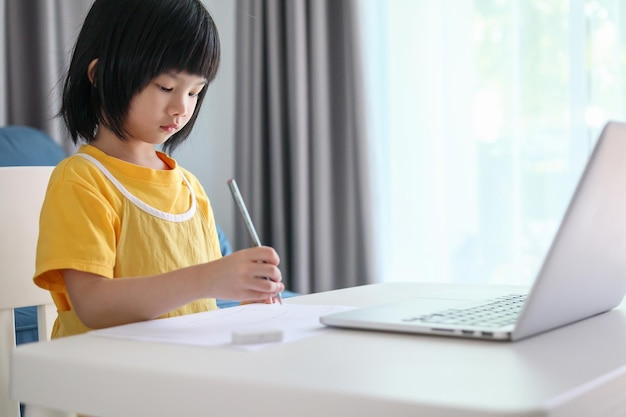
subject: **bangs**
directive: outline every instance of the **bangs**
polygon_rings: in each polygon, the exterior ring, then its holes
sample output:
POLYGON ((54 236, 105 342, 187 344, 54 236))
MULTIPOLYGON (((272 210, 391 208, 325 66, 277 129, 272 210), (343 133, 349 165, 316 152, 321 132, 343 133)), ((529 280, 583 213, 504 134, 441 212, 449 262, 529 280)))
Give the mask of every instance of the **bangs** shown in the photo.
POLYGON ((137 43, 131 52, 135 62, 141 68, 134 68, 133 73, 144 75, 139 83, 141 88, 153 78, 162 73, 173 70, 177 72, 185 71, 191 74, 204 77, 209 83, 214 79, 219 66, 220 46, 218 34, 213 21, 205 8, 196 3, 170 2, 172 9, 170 13, 161 13, 145 20, 147 27, 140 31, 135 25, 134 29, 137 43))

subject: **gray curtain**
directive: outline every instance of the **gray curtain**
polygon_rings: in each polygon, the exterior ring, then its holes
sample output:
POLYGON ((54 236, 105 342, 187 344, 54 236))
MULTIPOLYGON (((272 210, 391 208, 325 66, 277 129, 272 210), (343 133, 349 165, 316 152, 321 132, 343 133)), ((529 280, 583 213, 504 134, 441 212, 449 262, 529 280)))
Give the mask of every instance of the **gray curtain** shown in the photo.
MULTIPOLYGON (((375 255, 372 251, 372 239, 367 149, 357 13, 357 0, 238 0, 236 15, 237 51, 235 166, 236 178, 263 243, 275 247, 281 257, 281 266, 288 289, 303 293, 322 291, 374 282, 375 255)), ((235 243, 237 247, 250 245, 250 241, 241 222, 236 222, 235 243)))
POLYGON ((0 125, 24 125, 37 128, 46 132, 70 152, 73 148, 59 118, 55 117, 60 107, 60 85, 74 42, 84 18, 93 0, 0 0, 0 125))

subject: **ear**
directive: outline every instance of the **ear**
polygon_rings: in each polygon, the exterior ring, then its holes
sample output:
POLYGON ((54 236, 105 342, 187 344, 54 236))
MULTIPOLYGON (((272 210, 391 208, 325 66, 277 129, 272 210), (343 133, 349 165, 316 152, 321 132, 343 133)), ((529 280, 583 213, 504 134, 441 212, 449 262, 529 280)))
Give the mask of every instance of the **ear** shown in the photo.
POLYGON ((99 59, 95 59, 90 62, 90 63, 87 70, 87 74, 90 81, 92 85, 95 85, 95 71, 98 60, 99 59))

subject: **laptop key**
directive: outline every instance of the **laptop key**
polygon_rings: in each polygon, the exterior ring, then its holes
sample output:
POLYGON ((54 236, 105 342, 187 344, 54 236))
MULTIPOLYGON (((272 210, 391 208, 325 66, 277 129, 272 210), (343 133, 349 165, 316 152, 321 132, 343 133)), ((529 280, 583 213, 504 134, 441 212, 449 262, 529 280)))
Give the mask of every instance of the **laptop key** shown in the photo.
POLYGON ((524 303, 525 296, 521 295, 512 295, 510 296, 497 298, 479 306, 476 306, 465 309, 451 309, 432 314, 405 318, 404 321, 420 321, 424 323, 441 324, 461 324, 479 326, 500 327, 513 324, 524 303))

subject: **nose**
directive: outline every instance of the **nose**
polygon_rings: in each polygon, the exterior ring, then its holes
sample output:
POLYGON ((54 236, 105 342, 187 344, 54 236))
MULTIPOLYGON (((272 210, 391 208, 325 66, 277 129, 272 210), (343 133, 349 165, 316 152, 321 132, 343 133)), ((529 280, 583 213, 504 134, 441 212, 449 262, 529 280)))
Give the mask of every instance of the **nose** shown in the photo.
POLYGON ((187 116, 190 108, 190 104, 188 98, 184 95, 174 95, 170 101, 168 111, 170 115, 175 116, 182 117, 187 116))

